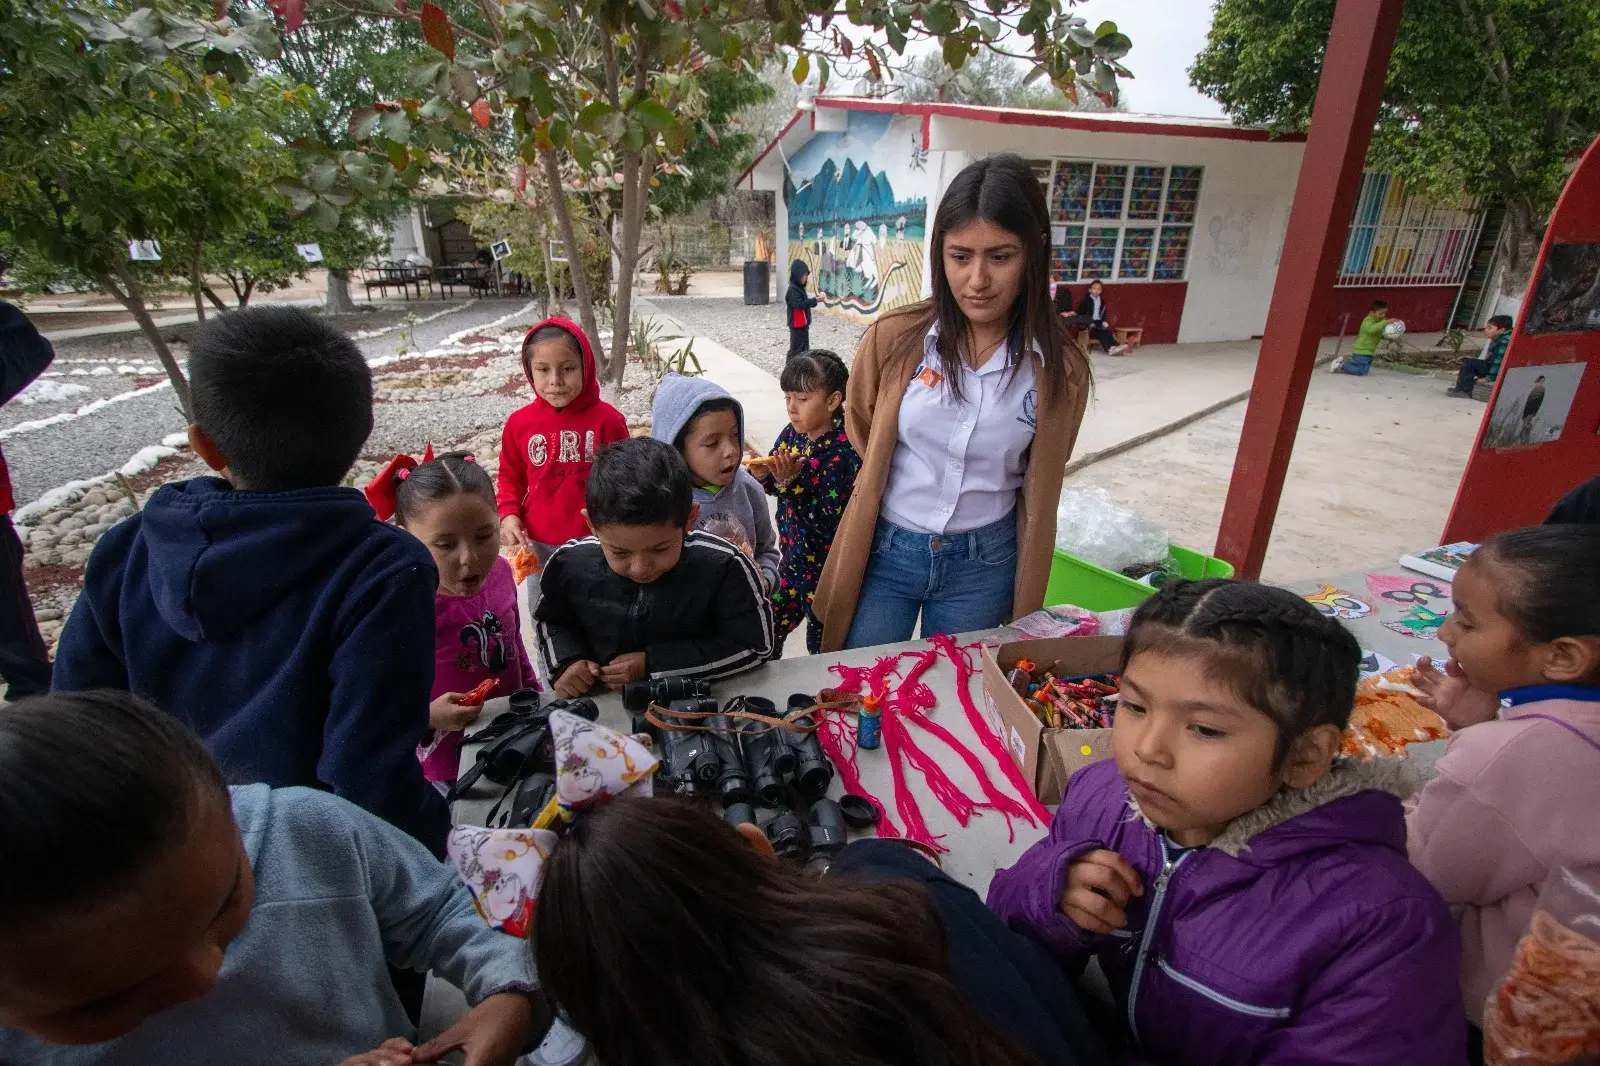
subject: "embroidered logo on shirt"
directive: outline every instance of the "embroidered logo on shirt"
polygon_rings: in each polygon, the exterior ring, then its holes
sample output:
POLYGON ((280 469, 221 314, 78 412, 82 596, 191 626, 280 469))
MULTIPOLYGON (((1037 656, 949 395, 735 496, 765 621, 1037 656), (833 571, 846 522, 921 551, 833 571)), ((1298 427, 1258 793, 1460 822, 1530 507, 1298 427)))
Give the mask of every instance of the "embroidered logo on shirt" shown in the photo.
POLYGON ((1024 398, 1022 414, 1018 416, 1016 420, 1036 430, 1037 414, 1037 389, 1030 389, 1024 398))
POLYGON ((924 363, 919 366, 913 379, 920 382, 929 388, 936 388, 942 383, 943 377, 941 373, 924 363))
POLYGON ((562 463, 592 462, 595 456, 595 434, 593 430, 585 431, 582 439, 583 449, 581 459, 579 452, 579 436, 576 431, 562 430, 548 438, 544 434, 536 433, 530 436, 527 449, 530 463, 535 466, 544 466, 549 460, 550 445, 555 444, 557 451, 555 462, 562 463))

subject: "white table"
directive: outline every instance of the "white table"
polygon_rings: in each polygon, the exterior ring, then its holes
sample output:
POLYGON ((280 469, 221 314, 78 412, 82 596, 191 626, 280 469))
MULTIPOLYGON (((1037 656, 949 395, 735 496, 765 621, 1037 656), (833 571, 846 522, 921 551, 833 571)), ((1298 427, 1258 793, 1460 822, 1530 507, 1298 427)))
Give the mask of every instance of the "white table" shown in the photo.
MULTIPOLYGON (((906 781, 932 834, 945 836, 941 844, 951 850, 940 857, 946 871, 984 896, 995 872, 1013 864, 1027 846, 1044 836, 1048 825, 1033 825, 1014 817, 1014 838, 1009 838, 1006 819, 995 811, 979 809, 964 829, 933 795, 920 772, 906 766, 906 781)), ((930 646, 918 641, 836 653, 778 660, 741 675, 713 683, 713 694, 721 705, 735 695, 765 696, 782 712, 792 693, 814 693, 840 683, 829 669, 836 662, 868 666, 881 656, 907 650, 924 650, 930 646)), ((971 726, 955 692, 955 669, 942 654, 922 677, 938 699, 929 715, 957 738, 979 759, 997 788, 1016 799, 1020 797, 971 726)), ((884 748, 857 753, 862 785, 882 802, 892 820, 900 824, 889 762, 884 748)), ((984 796, 969 768, 937 739, 913 725, 909 727, 919 745, 939 761, 953 783, 974 799, 984 796)), ((482 824, 504 788, 484 780, 453 807, 455 822, 482 824)), ((597 696, 600 723, 625 732, 630 728, 630 718, 616 693, 597 696)), ((488 700, 478 728, 508 708, 507 698, 488 700)), ((975 658, 970 690, 975 706, 982 708, 981 676, 975 658)), ((1015 638, 1003 630, 977 634, 992 644, 1015 638)), ((828 794, 837 800, 845 792, 841 778, 836 772, 828 794)), ((462 771, 474 764, 476 746, 468 746, 462 752, 462 771)), ((958 638, 961 644, 973 643, 974 636, 958 638)))

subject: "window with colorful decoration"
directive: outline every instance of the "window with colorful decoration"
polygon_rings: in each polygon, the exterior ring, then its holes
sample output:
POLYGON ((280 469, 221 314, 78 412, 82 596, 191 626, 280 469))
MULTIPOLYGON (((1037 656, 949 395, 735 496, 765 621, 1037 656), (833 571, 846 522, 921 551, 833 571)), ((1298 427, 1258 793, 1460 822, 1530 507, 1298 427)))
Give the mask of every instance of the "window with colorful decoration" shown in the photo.
POLYGON ((1185 277, 1202 176, 1203 167, 1104 161, 1054 160, 1036 166, 1046 184, 1052 224, 1052 273, 1054 282, 1078 282, 1098 278, 1123 282, 1181 280, 1185 277))

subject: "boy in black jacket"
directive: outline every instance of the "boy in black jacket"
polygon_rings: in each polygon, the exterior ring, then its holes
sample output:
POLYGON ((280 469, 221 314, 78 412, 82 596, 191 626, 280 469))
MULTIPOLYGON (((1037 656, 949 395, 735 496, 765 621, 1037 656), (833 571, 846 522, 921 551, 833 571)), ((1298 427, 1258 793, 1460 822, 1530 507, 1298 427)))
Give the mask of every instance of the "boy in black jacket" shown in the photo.
POLYGON ((809 329, 812 319, 812 309, 818 305, 823 294, 819 291, 818 297, 809 297, 806 292, 806 284, 810 273, 808 265, 804 261, 796 259, 791 265, 790 283, 786 292, 785 301, 789 322, 791 341, 788 355, 792 356, 810 348, 809 329))
POLYGON ((537 642, 558 696, 579 697, 598 684, 617 691, 629 681, 660 677, 721 678, 762 664, 778 650, 770 606, 754 564, 743 552, 718 537, 695 530, 696 514, 688 468, 676 450, 664 442, 639 437, 612 444, 597 455, 587 483, 585 516, 595 535, 563 545, 552 554, 541 576, 541 600, 535 612, 537 642))

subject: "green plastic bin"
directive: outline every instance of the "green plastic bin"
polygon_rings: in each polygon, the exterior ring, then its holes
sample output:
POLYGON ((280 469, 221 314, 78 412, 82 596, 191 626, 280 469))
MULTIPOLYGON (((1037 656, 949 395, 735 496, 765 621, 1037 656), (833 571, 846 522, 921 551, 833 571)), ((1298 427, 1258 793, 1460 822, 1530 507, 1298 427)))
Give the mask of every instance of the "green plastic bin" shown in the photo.
MULTIPOLYGON (((1056 550, 1043 605, 1071 604, 1093 611, 1110 611, 1136 606, 1155 592, 1153 587, 1058 550, 1056 550)), ((1173 544, 1169 549, 1181 577, 1192 579, 1233 577, 1233 567, 1225 561, 1173 544)))

